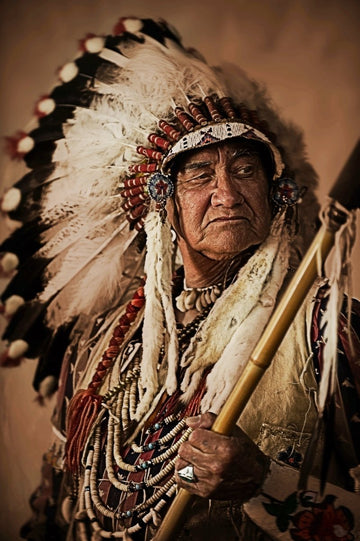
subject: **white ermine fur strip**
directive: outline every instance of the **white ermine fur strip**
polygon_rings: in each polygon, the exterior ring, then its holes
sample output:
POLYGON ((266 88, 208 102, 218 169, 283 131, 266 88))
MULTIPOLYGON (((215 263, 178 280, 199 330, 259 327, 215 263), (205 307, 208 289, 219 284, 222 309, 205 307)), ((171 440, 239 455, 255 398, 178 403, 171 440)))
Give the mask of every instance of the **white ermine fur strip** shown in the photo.
POLYGON ((158 383, 157 368, 160 350, 163 340, 163 313, 159 294, 157 286, 157 260, 159 256, 159 250, 162 240, 156 237, 157 230, 156 225, 158 218, 158 214, 154 211, 150 211, 146 220, 145 226, 145 230, 147 234, 147 250, 144 267, 146 278, 144 289, 146 301, 144 313, 143 334, 143 354, 141 370, 141 383, 144 388, 151 389, 155 389, 158 383))
POLYGON ((160 213, 156 211, 150 211, 145 223, 145 229, 147 236, 147 253, 145 261, 145 272, 146 276, 145 291, 146 301, 145 305, 143 329, 143 355, 141 365, 141 385, 146 391, 138 407, 137 414, 138 419, 147 411, 159 387, 158 375, 157 368, 161 346, 164 342, 166 347, 165 358, 168 364, 168 368, 166 380, 166 387, 170 395, 176 388, 176 371, 178 354, 175 316, 172 304, 172 243, 170 227, 168 221, 162 223, 160 213))
POLYGON ((172 280, 173 270, 172 266, 173 258, 173 243, 171 233, 170 225, 167 218, 163 224, 159 216, 156 226, 158 230, 157 236, 161 238, 160 258, 158 258, 157 275, 157 284, 165 319, 165 326, 167 335, 165 356, 167 363, 167 372, 165 386, 168 394, 170 395, 176 390, 177 386, 176 372, 178 364, 178 346, 176 322, 172 296, 172 280))
POLYGON ((289 244, 285 234, 280 240, 279 247, 272 269, 257 302, 246 319, 237 329, 225 349, 221 357, 207 377, 207 391, 200 406, 202 411, 211 411, 218 414, 225 401, 241 374, 273 311, 278 293, 287 271, 289 256, 289 244))
MULTIPOLYGON (((234 334, 241 326, 255 307, 260 301, 270 279, 275 259, 282 243, 283 227, 284 219, 282 215, 279 219, 275 219, 270 234, 261 246, 240 271, 236 280, 221 296, 216 302, 208 317, 201 326, 196 336, 191 342, 180 363, 187 368, 181 389, 184 393, 183 398, 185 402, 191 397, 197 386, 204 369, 215 364, 219 360, 234 334)), ((283 259, 282 279, 286 272, 287 260, 281 248, 279 255, 279 261, 283 259)))

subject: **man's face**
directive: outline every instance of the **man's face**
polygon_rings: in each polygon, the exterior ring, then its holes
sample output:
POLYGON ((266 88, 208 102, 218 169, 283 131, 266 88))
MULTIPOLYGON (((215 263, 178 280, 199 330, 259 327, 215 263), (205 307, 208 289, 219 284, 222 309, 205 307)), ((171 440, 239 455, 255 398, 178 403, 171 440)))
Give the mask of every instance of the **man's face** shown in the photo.
POLYGON ((185 154, 177 171, 176 190, 174 200, 169 206, 169 218, 181 241, 185 242, 188 250, 197 252, 211 259, 220 260, 233 257, 254 245, 261 243, 267 236, 270 228, 271 212, 268 197, 268 182, 259 156, 248 149, 246 144, 236 141, 227 141, 185 154))

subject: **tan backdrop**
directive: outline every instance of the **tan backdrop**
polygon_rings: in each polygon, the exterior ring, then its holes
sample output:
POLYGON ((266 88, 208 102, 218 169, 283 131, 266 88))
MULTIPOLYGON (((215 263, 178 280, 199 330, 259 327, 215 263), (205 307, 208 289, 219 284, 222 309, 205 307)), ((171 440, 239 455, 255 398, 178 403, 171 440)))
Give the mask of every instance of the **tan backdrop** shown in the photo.
MULTIPOLYGON (((198 48, 212 64, 228 61, 239 64, 252 76, 265 82, 271 94, 285 116, 294 120, 305 132, 309 156, 320 176, 319 197, 323 199, 359 136, 360 100, 360 35, 358 25, 360 18, 360 3, 356 0, 203 0, 162 1, 157 0, 4 0, 0 3, 1 127, 0 135, 7 135, 26 126, 37 98, 48 91, 55 81, 54 70, 72 58, 77 48, 77 41, 88 32, 109 33, 120 16, 131 15, 161 17, 176 25, 183 37, 184 43, 198 48)), ((28 516, 27 497, 38 481, 40 458, 50 439, 48 421, 52 405, 40 409, 34 402, 34 393, 30 387, 34 365, 30 361, 21 368, 0 373, 1 421, 2 426, 0 475, 1 497, 0 539, 8 541, 18 540, 18 527, 28 516)), ((354 291, 360 297, 359 272, 360 250, 358 241, 354 255, 354 291)), ((2 185, 11 182, 4 172, 2 185)))

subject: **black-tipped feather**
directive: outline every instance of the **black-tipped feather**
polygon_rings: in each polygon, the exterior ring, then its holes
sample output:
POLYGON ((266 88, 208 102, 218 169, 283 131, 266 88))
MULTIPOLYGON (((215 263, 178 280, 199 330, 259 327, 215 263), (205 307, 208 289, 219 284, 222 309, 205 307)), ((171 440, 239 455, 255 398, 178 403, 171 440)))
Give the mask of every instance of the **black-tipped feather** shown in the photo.
POLYGON ((40 234, 45 229, 45 225, 40 223, 39 220, 34 220, 25 226, 15 230, 0 246, 0 253, 7 252, 12 252, 18 255, 20 261, 24 261, 30 257, 40 249, 41 245, 40 234))
POLYGON ((46 183, 53 171, 55 166, 52 162, 27 173, 19 180, 13 186, 20 189, 23 195, 30 193, 44 183, 46 183))
POLYGON ((69 342, 69 337, 75 322, 69 323, 71 324, 61 326, 51 336, 51 338, 47 345, 47 348, 42 351, 38 362, 36 371, 34 376, 33 385, 36 391, 38 391, 40 383, 48 376, 53 376, 58 379, 64 354, 69 342))
POLYGON ((26 301, 36 298, 38 294, 42 292, 44 288, 44 281, 43 277, 45 268, 49 264, 49 260, 44 258, 31 258, 20 267, 17 273, 7 286, 1 296, 3 302, 12 295, 19 295, 26 301))
POLYGON ((12 342, 19 339, 23 339, 29 343, 31 347, 28 353, 29 357, 36 357, 38 353, 36 343, 42 343, 45 335, 44 315, 46 309, 46 305, 35 301, 32 301, 20 306, 16 313, 13 315, 3 335, 3 339, 12 342), (37 332, 33 335, 32 335, 34 328, 37 332), (41 340, 36 339, 40 336, 41 340))

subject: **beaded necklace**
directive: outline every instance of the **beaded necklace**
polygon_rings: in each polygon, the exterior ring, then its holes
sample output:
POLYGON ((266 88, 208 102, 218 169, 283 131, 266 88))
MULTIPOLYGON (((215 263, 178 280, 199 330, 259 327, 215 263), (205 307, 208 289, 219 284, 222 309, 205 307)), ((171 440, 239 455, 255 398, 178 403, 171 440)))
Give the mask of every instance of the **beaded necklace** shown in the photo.
MULTIPOLYGON (((185 312, 194 309, 201 313, 205 309, 211 307, 230 283, 233 279, 236 272, 236 264, 234 260, 231 260, 225 272, 223 279, 219 283, 204 287, 187 287, 185 277, 183 277, 182 289, 175 298, 176 308, 181 312, 185 312)), ((250 249, 247 254, 242 254, 242 263, 251 255, 252 251, 250 249)), ((175 278, 180 279, 179 275, 175 278)))
POLYGON ((186 286, 184 280, 184 288, 182 292, 177 296, 176 301, 176 306, 179 311, 182 312, 196 308, 200 312, 205 308, 213 304, 222 293, 222 283, 217 284, 202 288, 190 288, 186 286))
MULTIPOLYGON (((204 379, 189 406, 181 411, 176 411, 178 404, 177 396, 168 397, 156 415, 152 424, 143 430, 129 446, 123 447, 131 429, 138 399, 139 358, 135 358, 120 378, 119 384, 103 396, 102 407, 86 451, 85 474, 80 506, 81 512, 78 516, 82 517, 86 513, 95 532, 103 538, 125 538, 127 534, 135 533, 151 523, 157 524, 161 521, 159 513, 172 498, 176 489, 174 469, 178 448, 189 436, 192 430, 186 427, 185 416, 198 413, 201 397, 204 391, 204 379), (104 501, 101 486, 105 482, 118 491, 116 506, 104 501), (106 426, 106 444, 103 451, 102 446, 104 439, 104 422, 106 426), (111 531, 104 527, 110 521, 111 531), (105 462, 102 456, 105 452, 105 462)), ((178 328, 179 349, 183 351, 210 310, 210 305, 189 324, 178 328)))
POLYGON ((90 383, 86 389, 81 389, 71 398, 67 411, 67 439, 64 458, 66 469, 74 474, 78 473, 80 466, 82 453, 90 432, 97 417, 102 403, 103 397, 98 392, 108 371, 112 368, 120 351, 121 346, 131 326, 135 321, 139 312, 144 305, 145 299, 143 286, 144 282, 142 280, 142 285, 137 289, 132 298, 125 308, 125 313, 120 317, 114 330, 113 335, 97 366, 94 374, 90 383))

